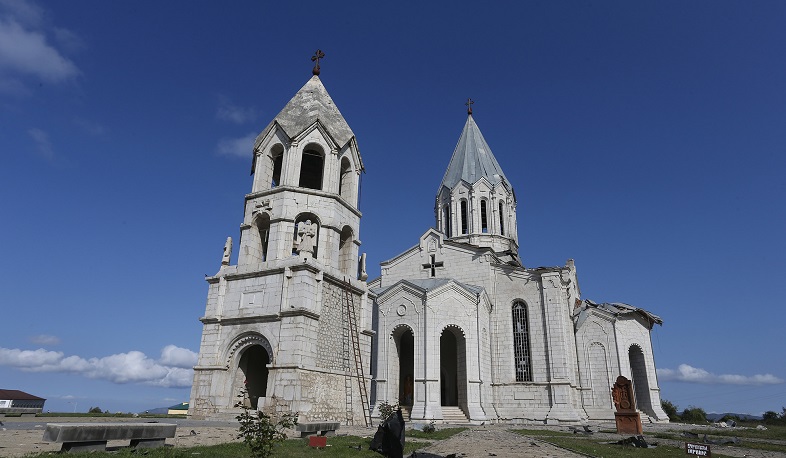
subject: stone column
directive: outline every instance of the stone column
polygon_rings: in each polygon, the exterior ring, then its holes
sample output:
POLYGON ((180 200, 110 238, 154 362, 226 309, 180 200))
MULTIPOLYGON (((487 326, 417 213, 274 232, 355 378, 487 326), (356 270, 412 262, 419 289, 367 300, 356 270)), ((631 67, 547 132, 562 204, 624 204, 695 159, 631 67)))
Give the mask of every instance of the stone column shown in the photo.
POLYGON ((542 284, 543 306, 546 319, 546 331, 547 352, 549 364, 549 378, 552 402, 552 406, 546 418, 547 424, 570 423, 580 422, 580 417, 573 406, 571 379, 571 373, 575 363, 568 358, 569 350, 566 346, 572 344, 575 336, 567 335, 563 321, 568 319, 566 299, 561 286, 561 280, 558 272, 550 272, 542 275, 542 284))

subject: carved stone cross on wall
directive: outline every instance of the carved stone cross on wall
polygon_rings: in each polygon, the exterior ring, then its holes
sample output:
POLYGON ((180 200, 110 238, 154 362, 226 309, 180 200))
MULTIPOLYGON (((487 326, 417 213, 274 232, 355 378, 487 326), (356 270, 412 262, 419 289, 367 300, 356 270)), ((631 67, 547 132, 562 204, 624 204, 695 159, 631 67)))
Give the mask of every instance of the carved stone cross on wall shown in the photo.
POLYGON ((431 255, 430 258, 430 263, 426 263, 422 265, 424 269, 430 269, 430 273, 431 277, 435 277, 436 270, 434 270, 438 267, 442 267, 444 266, 444 262, 440 261, 435 261, 435 255, 431 255))

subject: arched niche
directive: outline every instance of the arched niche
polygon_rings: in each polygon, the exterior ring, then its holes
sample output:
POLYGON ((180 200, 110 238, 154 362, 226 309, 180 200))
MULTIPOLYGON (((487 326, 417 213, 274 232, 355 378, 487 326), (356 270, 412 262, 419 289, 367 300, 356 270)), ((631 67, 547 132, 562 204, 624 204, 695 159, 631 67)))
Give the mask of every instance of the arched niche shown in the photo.
POLYGON ((319 219, 314 213, 307 213, 298 214, 295 219, 294 224, 292 247, 292 254, 304 256, 310 252, 312 257, 316 258, 318 254, 319 244, 319 233, 321 225, 319 219))

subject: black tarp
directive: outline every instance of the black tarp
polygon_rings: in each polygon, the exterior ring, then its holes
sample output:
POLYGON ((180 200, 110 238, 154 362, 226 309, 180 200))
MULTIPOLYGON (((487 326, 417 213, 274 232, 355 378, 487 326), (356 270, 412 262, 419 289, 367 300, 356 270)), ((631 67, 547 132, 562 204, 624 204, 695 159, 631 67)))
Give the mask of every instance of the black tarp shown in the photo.
POLYGON ((405 442, 405 423, 402 414, 401 409, 398 409, 395 415, 391 415, 379 426, 370 446, 370 450, 375 451, 388 458, 403 458, 403 454, 405 442))

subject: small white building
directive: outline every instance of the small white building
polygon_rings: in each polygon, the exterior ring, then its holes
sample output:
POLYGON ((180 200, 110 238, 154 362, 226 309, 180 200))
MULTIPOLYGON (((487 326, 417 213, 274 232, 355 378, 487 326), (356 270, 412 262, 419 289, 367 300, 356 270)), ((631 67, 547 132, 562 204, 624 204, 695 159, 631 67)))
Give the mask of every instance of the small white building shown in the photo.
POLYGON ((42 413, 46 399, 18 390, 0 389, 0 413, 42 413))

